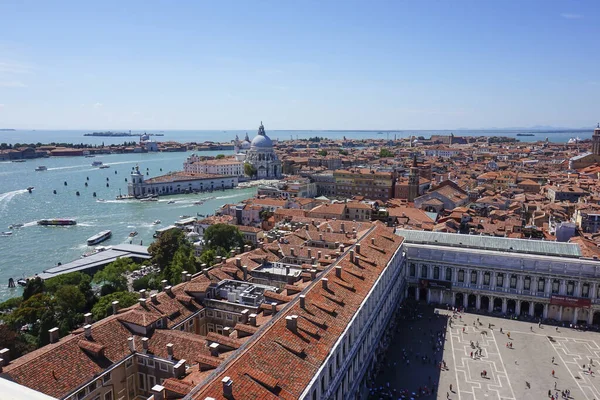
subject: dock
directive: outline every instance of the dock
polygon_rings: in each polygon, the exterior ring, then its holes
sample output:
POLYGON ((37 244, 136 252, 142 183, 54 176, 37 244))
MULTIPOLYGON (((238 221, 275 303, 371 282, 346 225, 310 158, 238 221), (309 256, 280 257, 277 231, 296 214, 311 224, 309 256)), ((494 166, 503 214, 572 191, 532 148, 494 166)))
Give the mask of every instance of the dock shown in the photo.
POLYGON ((68 263, 59 265, 45 270, 41 273, 37 275, 44 280, 52 278, 60 275, 78 271, 92 275, 98 270, 122 257, 130 258, 136 261, 148 260, 152 257, 148 252, 148 247, 139 245, 123 244, 114 246, 111 249, 102 251, 73 261, 68 263))

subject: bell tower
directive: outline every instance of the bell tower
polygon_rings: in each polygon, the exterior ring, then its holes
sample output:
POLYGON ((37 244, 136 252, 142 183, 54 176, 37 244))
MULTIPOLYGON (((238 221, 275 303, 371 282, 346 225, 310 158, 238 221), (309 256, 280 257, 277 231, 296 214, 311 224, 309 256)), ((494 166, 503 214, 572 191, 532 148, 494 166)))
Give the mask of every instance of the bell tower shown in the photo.
POLYGON ((419 196, 419 169, 417 163, 417 159, 416 154, 413 158, 413 164, 410 169, 408 180, 408 201, 413 202, 415 198, 419 196))
POLYGON ((600 156, 600 122, 597 127, 594 131, 592 138, 592 153, 597 156, 600 156))

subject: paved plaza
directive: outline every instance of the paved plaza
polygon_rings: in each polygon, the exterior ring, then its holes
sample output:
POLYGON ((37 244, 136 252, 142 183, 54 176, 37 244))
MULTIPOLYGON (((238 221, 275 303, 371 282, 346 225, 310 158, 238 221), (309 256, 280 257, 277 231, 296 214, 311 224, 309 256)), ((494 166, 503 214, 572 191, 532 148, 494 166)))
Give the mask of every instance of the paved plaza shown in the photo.
POLYGON ((595 332, 582 332, 567 328, 560 328, 507 319, 473 314, 455 314, 450 311, 437 309, 420 305, 419 312, 422 317, 415 321, 407 321, 400 326, 387 353, 384 366, 373 387, 383 388, 369 398, 417 398, 418 389, 437 387, 436 393, 418 397, 422 399, 444 399, 477 400, 496 400, 547 399, 549 390, 560 399, 563 390, 570 390, 570 399, 600 400, 600 334, 595 332), (443 330, 443 350, 436 352, 434 342, 443 330), (444 359, 447 368, 440 370, 436 363, 444 359), (409 391, 403 397, 401 390, 409 391), (487 371, 487 376, 482 376, 483 371, 487 371), (451 327, 446 323, 452 319, 451 327))

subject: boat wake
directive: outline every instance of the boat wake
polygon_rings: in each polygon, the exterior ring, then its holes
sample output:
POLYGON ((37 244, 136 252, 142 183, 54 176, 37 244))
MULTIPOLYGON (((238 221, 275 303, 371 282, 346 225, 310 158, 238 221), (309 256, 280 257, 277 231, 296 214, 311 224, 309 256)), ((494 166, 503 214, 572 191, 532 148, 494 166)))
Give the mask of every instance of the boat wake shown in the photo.
POLYGON ((22 226, 25 227, 37 226, 37 221, 32 221, 27 223, 26 223, 22 226))
POLYGON ((22 190, 17 190, 0 194, 0 211, 4 211, 8 205, 8 204, 15 196, 20 194, 27 193, 27 189, 20 189, 22 190))
POLYGON ((56 170, 58 170, 71 169, 85 167, 89 165, 73 165, 75 166, 71 166, 55 167, 46 169, 49 171, 56 170))

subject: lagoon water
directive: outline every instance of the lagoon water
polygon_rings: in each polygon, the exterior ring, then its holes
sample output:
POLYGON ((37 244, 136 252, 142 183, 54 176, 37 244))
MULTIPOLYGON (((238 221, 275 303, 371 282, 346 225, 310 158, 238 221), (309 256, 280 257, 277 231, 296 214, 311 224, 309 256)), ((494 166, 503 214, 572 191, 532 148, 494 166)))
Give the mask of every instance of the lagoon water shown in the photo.
MULTIPOLYGON (((0 162, 0 232, 7 231, 9 225, 19 223, 25 226, 14 230, 12 236, 0 236, 0 300, 20 294, 20 288, 8 289, 8 279, 31 276, 57 264, 69 262, 92 250, 86 243, 87 238, 103 230, 112 229, 113 237, 101 245, 112 245, 130 242, 129 233, 136 230, 139 234, 132 239, 134 244, 150 244, 155 230, 173 223, 183 215, 213 214, 215 209, 226 203, 236 202, 253 196, 257 189, 234 189, 209 193, 170 196, 162 198, 157 202, 119 201, 114 199, 120 192, 126 194, 130 170, 136 165, 150 176, 156 176, 170 171, 181 170, 185 158, 192 153, 172 153, 124 154, 101 155, 94 158, 74 157, 60 157, 32 160, 21 163, 0 162), (65 227, 38 226, 35 221, 46 218, 75 218, 78 225, 65 227), (111 168, 101 169, 91 166, 92 161, 101 161, 111 168), (216 197, 200 205, 192 204, 207 197, 216 197), (38 172, 34 171, 38 165, 45 165, 49 170, 38 172), (29 186, 35 187, 31 194, 25 189, 29 186), (160 225, 152 225, 156 219, 163 221, 160 225), (173 199, 175 204, 166 204, 173 199)), ((226 151, 200 153, 213 156, 226 151)))

